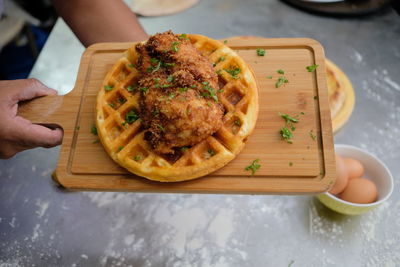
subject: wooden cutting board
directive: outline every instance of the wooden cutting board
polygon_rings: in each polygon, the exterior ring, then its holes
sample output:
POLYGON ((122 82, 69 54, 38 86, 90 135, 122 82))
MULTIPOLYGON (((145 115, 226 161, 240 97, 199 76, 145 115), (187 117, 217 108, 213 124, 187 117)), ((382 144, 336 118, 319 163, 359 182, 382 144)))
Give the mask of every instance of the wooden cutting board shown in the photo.
POLYGON ((102 43, 91 46, 83 53, 75 88, 66 96, 46 97, 29 102, 20 108, 19 114, 37 123, 58 124, 64 129, 64 137, 58 164, 53 176, 58 183, 67 189, 80 190, 131 191, 143 192, 222 193, 265 194, 270 193, 316 193, 328 190, 335 180, 335 165, 332 132, 325 74, 325 61, 323 49, 319 43, 311 39, 270 39, 250 37, 246 38, 232 38, 226 43, 247 62, 254 71, 259 88, 260 110, 256 128, 250 137, 243 151, 226 166, 210 175, 191 181, 172 183, 153 182, 129 173, 112 161, 90 130, 94 122, 94 114, 96 95, 107 72, 131 43, 102 43), (280 130, 285 124, 284 120, 279 116, 279 112, 301 117, 294 133, 293 144, 289 144, 281 139, 280 130), (253 175, 243 169, 256 158, 260 159, 261 168, 253 175), (276 89, 275 84, 280 75, 276 71, 280 69, 284 70, 288 83, 276 89), (264 57, 257 56, 255 48, 263 48, 267 51, 264 57), (308 72, 305 67, 314 64, 320 65, 315 72, 308 72), (317 137, 312 139, 310 132, 317 137))

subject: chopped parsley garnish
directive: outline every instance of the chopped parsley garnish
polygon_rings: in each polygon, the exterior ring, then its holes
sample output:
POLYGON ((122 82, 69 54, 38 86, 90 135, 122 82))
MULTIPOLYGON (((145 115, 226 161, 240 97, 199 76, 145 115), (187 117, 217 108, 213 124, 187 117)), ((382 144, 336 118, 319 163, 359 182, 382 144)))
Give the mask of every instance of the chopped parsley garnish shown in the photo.
POLYGON ((280 69, 276 71, 278 72, 276 73, 283 74, 284 74, 284 70, 280 69))
POLYGON ((187 87, 182 87, 178 89, 180 93, 181 92, 182 93, 188 91, 189 88, 187 87))
POLYGON ((160 86, 163 88, 167 88, 173 86, 172 84, 164 84, 160 86))
POLYGON ((180 42, 174 41, 173 43, 172 41, 172 45, 171 50, 175 52, 179 52, 177 51, 179 50, 177 46, 179 46, 177 45, 181 43, 180 42))
POLYGON ((285 119, 286 123, 287 124, 292 123, 296 123, 300 121, 296 118, 289 116, 291 115, 279 113, 280 116, 285 119))
POLYGON ((130 111, 126 113, 125 117, 125 121, 130 124, 131 124, 136 121, 139 117, 139 116, 134 110, 130 110, 130 111))
POLYGON ((228 43, 228 40, 224 40, 223 43, 226 44, 228 43))
POLYGON ((294 262, 293 260, 289 263, 288 267, 291 267, 294 262))
POLYGON ((101 140, 97 139, 93 141, 92 140, 92 144, 99 143, 100 141, 101 140))
POLYGON ((94 135, 98 135, 97 129, 95 125, 92 125, 91 128, 91 133, 94 135))
POLYGON ((171 67, 175 66, 175 63, 164 63, 163 65, 166 67, 171 67))
POLYGON ((138 89, 143 92, 145 94, 146 94, 149 88, 147 87, 142 87, 138 89))
POLYGON ((115 108, 115 104, 113 103, 109 103, 108 105, 113 108, 115 108))
POLYGON ((284 76, 280 76, 277 81, 275 85, 276 88, 278 88, 284 84, 289 82, 284 76))
POLYGON ((216 72, 217 75, 221 75, 222 71, 222 69, 218 70, 216 72))
POLYGON ((206 153, 205 154, 205 158, 208 159, 214 156, 216 153, 213 149, 208 149, 206 153))
POLYGON ((305 115, 305 113, 303 112, 299 113, 302 115, 305 115))
POLYGON ((197 85, 191 85, 190 88, 197 88, 197 85))
POLYGON ((159 115, 160 111, 156 108, 152 111, 152 115, 155 116, 159 115))
POLYGON ((188 151, 189 147, 185 146, 183 147, 181 147, 181 151, 184 152, 188 151))
POLYGON ((141 160, 141 156, 140 155, 136 155, 132 158, 136 161, 140 161, 141 160))
POLYGON ((105 86, 104 87, 105 91, 111 91, 113 88, 113 86, 107 85, 105 86))
POLYGON ((151 66, 146 69, 146 72, 150 73, 151 71, 151 73, 155 72, 159 70, 162 64, 161 60, 159 60, 156 58, 151 58, 149 63, 156 64, 151 66))
POLYGON ((244 169, 247 171, 251 171, 253 176, 255 173, 261 166, 259 163, 259 159, 255 159, 251 164, 251 165, 248 166, 244 169))
POLYGON ((265 78, 269 79, 272 79, 272 76, 268 76, 265 78))
POLYGON ((118 152, 120 152, 124 147, 125 146, 121 146, 118 148, 118 152))
POLYGON ((156 124, 159 129, 163 132, 165 132, 165 128, 161 125, 160 124, 156 124))
POLYGON ((241 121, 238 119, 234 121, 234 124, 237 126, 241 126, 241 121))
POLYGON ((209 91, 207 92, 203 92, 201 95, 205 97, 210 97, 216 102, 218 102, 218 97, 216 93, 215 89, 210 86, 209 87, 209 82, 203 82, 203 89, 209 91))
POLYGON ((311 138, 315 141, 317 137, 313 132, 313 130, 309 130, 311 131, 309 133, 311 138))
POLYGON ((170 93, 169 92, 168 97, 170 100, 174 98, 175 96, 175 94, 174 93, 170 93))
POLYGON ((159 63, 157 62, 161 61, 156 58, 150 58, 150 61, 152 64, 159 63))
POLYGON ((241 72, 240 68, 236 68, 232 69, 224 69, 225 71, 231 75, 234 79, 238 79, 240 77, 236 76, 241 72))
POLYGON ((124 104, 126 101, 126 99, 121 97, 121 98, 118 99, 118 102, 122 104, 124 104))
POLYGON ((290 129, 286 126, 284 127, 282 127, 280 132, 282 137, 287 143, 291 144, 294 142, 291 139, 293 138, 293 134, 290 129))
POLYGON ((187 34, 182 34, 177 37, 180 39, 189 39, 187 36, 187 34))
POLYGON ((226 59, 225 58, 224 56, 221 56, 216 63, 222 62, 226 59))
POLYGON ((319 65, 309 65, 311 66, 306 66, 306 68, 308 71, 309 72, 314 72, 317 68, 319 65))
POLYGON ((293 166, 293 162, 289 162, 289 165, 290 167, 293 166))
POLYGON ((280 132, 283 140, 284 140, 288 143, 292 144, 293 133, 291 132, 294 131, 296 129, 294 125, 294 124, 299 122, 299 119, 286 114, 279 113, 279 114, 285 121, 285 127, 281 128, 281 130, 280 132))
POLYGON ((134 68, 135 66, 135 65, 131 63, 127 65, 129 66, 128 67, 134 68))
POLYGON ((174 78, 172 75, 169 75, 166 80, 168 81, 166 82, 173 82, 174 78))
POLYGON ((265 56, 265 49, 259 48, 257 48, 256 51, 258 56, 265 56))
POLYGON ((128 90, 126 91, 133 92, 135 89, 135 87, 131 85, 129 85, 126 89, 128 90))

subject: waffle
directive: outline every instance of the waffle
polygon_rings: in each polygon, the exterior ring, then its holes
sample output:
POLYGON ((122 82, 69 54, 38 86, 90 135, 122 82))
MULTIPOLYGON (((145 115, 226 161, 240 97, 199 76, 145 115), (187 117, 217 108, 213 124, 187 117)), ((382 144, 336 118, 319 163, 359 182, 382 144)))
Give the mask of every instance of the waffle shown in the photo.
POLYGON ((326 68, 327 82, 329 101, 332 119, 334 119, 340 111, 344 105, 346 97, 344 78, 344 72, 339 71, 338 67, 334 65, 330 60, 326 60, 326 68))
POLYGON ((255 126, 258 114, 258 93, 255 77, 246 63, 232 50, 220 42, 200 35, 188 35, 191 43, 214 64, 214 69, 218 73, 220 90, 221 90, 217 97, 226 110, 223 119, 223 126, 215 133, 199 143, 187 149, 182 151, 173 158, 155 153, 148 142, 144 139, 145 131, 139 118, 131 124, 125 122, 126 113, 133 111, 138 114, 139 110, 140 93, 129 90, 130 85, 136 84, 140 77, 139 71, 135 67, 138 57, 134 44, 130 47, 108 72, 98 93, 96 107, 96 124, 100 140, 106 151, 115 162, 134 174, 153 180, 165 182, 171 182, 189 180, 206 175, 224 166, 236 156, 243 148, 248 137, 252 132, 255 126), (238 68, 242 70, 235 78, 225 70, 238 68), (219 60, 223 56, 225 60, 219 60))

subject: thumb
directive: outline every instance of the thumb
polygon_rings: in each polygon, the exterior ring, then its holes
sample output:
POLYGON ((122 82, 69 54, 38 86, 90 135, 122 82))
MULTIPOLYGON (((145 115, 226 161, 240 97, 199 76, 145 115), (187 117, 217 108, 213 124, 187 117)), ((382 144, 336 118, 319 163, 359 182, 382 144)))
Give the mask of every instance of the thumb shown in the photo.
POLYGON ((56 146, 61 144, 63 136, 63 130, 60 128, 51 129, 37 124, 33 124, 26 120, 20 117, 15 117, 14 124, 15 129, 16 137, 21 146, 28 148, 39 147, 45 147, 47 148, 56 146))
POLYGON ((13 102, 16 103, 20 101, 29 100, 38 97, 49 95, 57 95, 57 91, 53 89, 51 89, 46 86, 38 80, 36 79, 24 79, 20 80, 18 80, 12 81, 16 83, 17 84, 13 84, 19 89, 17 89, 15 94, 13 98, 13 102))

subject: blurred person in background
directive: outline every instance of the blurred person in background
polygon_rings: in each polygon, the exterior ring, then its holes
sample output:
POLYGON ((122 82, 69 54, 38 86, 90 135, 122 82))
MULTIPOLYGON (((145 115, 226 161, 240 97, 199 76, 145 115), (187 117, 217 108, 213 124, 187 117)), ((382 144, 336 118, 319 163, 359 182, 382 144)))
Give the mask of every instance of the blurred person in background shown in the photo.
MULTIPOLYGON (((148 36, 139 23, 136 16, 122 0, 53 0, 52 2, 56 11, 66 22, 85 47, 98 42, 132 42, 146 40, 148 36)), ((15 80, 6 80, 0 81, 0 158, 9 158, 21 151, 38 147, 53 147, 61 144, 63 136, 62 128, 50 129, 40 125, 33 124, 29 121, 17 115, 18 103, 24 101, 47 95, 56 95, 57 91, 47 87, 39 81, 35 79, 19 79, 15 80)), ((53 19, 50 15, 46 21, 45 8, 51 9, 51 6, 43 5, 43 1, 15 1, 21 6, 27 9, 31 8, 37 16, 42 16, 46 25, 53 19), (40 2, 43 8, 36 8, 40 2)), ((4 0, 0 0, 0 14, 4 5, 4 0)), ((2 63, 8 65, 2 59, 2 63)))

